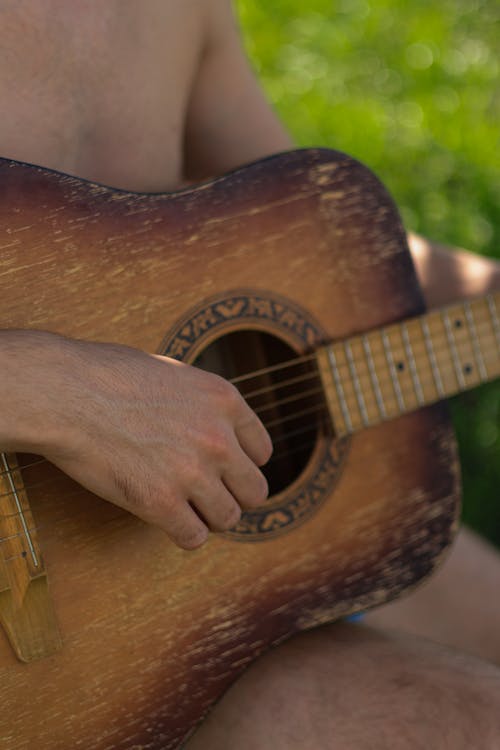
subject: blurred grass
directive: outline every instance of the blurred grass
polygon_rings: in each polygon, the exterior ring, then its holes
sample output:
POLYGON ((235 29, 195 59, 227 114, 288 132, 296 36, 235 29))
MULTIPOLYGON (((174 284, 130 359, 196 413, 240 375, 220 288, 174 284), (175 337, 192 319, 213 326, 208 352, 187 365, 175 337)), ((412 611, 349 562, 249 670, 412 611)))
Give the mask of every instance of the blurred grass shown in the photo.
MULTIPOLYGON (((321 145, 339 149, 361 159, 379 175, 395 197, 407 227, 431 238, 500 258, 500 98, 499 73, 500 5, 497 0, 408 0, 284 0, 274 0, 270 3, 236 0, 249 57, 272 103, 300 146, 321 145)), ((500 546, 500 384, 486 385, 453 401, 452 408, 461 450, 465 502, 464 519, 500 546)))

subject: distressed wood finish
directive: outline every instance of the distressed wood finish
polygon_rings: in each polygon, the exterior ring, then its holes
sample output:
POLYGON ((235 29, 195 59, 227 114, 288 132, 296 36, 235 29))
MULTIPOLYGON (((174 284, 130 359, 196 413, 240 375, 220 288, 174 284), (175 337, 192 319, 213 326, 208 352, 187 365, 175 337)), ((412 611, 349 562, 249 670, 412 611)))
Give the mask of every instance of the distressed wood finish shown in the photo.
POLYGON ((319 348, 317 354, 324 391, 337 436, 342 436, 402 415, 497 378, 500 374, 500 292, 476 299, 452 305, 319 348))
MULTIPOLYGON (((455 532, 459 483, 455 444, 444 405, 435 405, 352 435, 342 473, 325 503, 307 521, 267 541, 248 543, 215 534, 203 548, 191 554, 175 548, 161 532, 78 488, 47 463, 22 470, 34 519, 62 637, 62 648, 53 655, 25 665, 18 661, 4 633, 0 633, 0 745, 6 749, 82 747, 86 750, 175 749, 242 669, 266 648, 296 632, 388 600, 432 571, 455 532)), ((250 289, 293 300, 312 316, 327 343, 423 312, 422 303, 399 218, 385 190, 369 171, 343 154, 313 149, 276 156, 208 184, 173 195, 142 195, 116 191, 52 172, 6 161, 0 164, 0 278, 2 327, 42 328, 75 337, 118 342, 158 352, 168 331, 194 306, 224 290, 250 289)), ((292 343, 299 355, 309 347, 292 343)))
POLYGON ((45 567, 37 538, 36 525, 30 509, 28 497, 23 485, 22 475, 15 455, 0 454, 0 622, 8 635, 13 648, 19 659, 29 661, 49 655, 60 648, 61 643, 52 601, 49 594, 45 567))

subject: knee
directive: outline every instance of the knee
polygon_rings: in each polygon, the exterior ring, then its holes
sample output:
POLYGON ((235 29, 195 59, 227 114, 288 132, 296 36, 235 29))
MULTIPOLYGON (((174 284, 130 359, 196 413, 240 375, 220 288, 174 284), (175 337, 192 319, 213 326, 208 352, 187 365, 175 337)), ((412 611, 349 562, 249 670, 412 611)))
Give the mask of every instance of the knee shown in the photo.
POLYGON ((452 747, 456 750, 468 750, 472 747, 479 747, 483 750, 497 750, 500 746, 500 670, 493 665, 422 639, 390 636, 365 629, 365 633, 358 634, 338 649, 334 665, 337 688, 342 685, 344 706, 347 698, 356 708, 349 720, 345 721, 346 711, 337 712, 337 724, 342 740, 338 747, 351 746, 343 742, 345 736, 350 738, 353 731, 359 733, 351 747, 367 748, 392 747, 405 750, 416 747, 445 748, 452 747), (362 739, 379 735, 380 739, 378 745, 362 739))
POLYGON ((287 714, 315 717, 313 723, 322 725, 330 749, 380 750, 390 747, 399 750, 412 750, 416 747, 440 748, 498 750, 500 746, 500 670, 493 665, 422 639, 383 633, 359 626, 342 625, 298 637, 279 649, 270 661, 263 690, 268 693, 270 702, 276 694, 288 697, 287 714), (329 715, 325 725, 325 711, 329 715), (297 677, 302 685, 297 687, 297 677))
POLYGON ((295 750, 320 746, 333 750, 413 750, 417 747, 462 750, 479 747, 483 750, 498 750, 500 737, 500 671, 496 667, 421 639, 395 636, 360 626, 341 625, 297 636, 263 657, 231 688, 189 746, 190 750, 239 747, 245 750, 295 750))
POLYGON ((453 654, 443 664, 443 660, 428 670, 428 674, 418 674, 418 689, 421 705, 426 706, 429 719, 429 734, 441 732, 443 739, 443 747, 465 748, 479 747, 483 750, 497 750, 500 746, 500 672, 495 666, 458 654, 453 654))

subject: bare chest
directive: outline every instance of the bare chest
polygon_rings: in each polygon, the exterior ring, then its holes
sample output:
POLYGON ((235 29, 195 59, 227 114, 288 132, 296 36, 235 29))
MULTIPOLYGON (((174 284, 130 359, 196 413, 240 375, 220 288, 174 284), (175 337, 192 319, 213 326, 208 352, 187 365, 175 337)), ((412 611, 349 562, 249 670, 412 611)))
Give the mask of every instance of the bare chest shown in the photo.
POLYGON ((172 189, 182 178, 182 150, 184 123, 189 94, 197 68, 202 37, 202 26, 197 2, 189 0, 150 0, 145 4, 123 0, 72 0, 71 4, 56 0, 43 0, 36 3, 19 1, 7 2, 0 11, 2 42, 0 49, 0 97, 4 103, 0 125, 0 155, 47 166, 116 186, 142 190, 172 189))

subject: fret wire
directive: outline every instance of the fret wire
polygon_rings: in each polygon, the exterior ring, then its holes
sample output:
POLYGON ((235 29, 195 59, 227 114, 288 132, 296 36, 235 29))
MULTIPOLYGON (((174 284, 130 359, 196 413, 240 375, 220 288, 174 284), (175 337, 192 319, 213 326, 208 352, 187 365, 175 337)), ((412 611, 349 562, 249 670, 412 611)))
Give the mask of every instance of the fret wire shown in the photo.
MULTIPOLYGON (((362 339, 371 380, 380 413, 384 419, 387 415, 383 399, 368 338, 365 334, 362 339)), ((431 335, 425 318, 419 318, 424 335, 425 347, 431 363, 433 379, 440 396, 444 395, 441 378, 433 350, 431 335)), ((485 319, 476 326, 472 316, 473 327, 474 333, 479 328, 490 330, 492 326, 497 345, 500 349, 500 324, 497 313, 494 299, 490 296, 483 298, 487 303, 492 324, 488 324, 485 319)), ((4 455, 0 453, 3 463, 6 468, 0 475, 8 477, 14 492, 6 494, 20 500, 13 480, 11 470, 4 455)), ((492 376, 488 376, 485 368, 486 380, 498 373, 494 370, 499 364, 498 355, 493 356, 488 355, 485 360, 492 363, 493 371, 492 376)), ((352 432, 352 424, 349 413, 349 408, 344 397, 344 404, 343 417, 352 432)), ((333 371, 339 390, 343 391, 338 368, 334 366, 333 371)), ((21 508, 18 514, 24 522, 24 509, 21 508)), ((44 458, 32 463, 34 464, 45 463, 44 458)), ((19 532, 13 537, 21 537, 24 532, 19 532)), ((27 538, 30 542, 29 532, 36 529, 28 529, 27 538)), ((331 357, 335 363, 334 353, 330 351, 331 357)), ((481 352, 481 360, 485 363, 481 352)), ((25 466, 18 469, 28 468, 25 466)))
POLYGON ((437 361, 435 355, 431 336, 426 318, 421 318, 421 325, 424 335, 425 344, 431 367, 433 377, 439 397, 443 398, 445 395, 437 361))
POLYGON ((457 380, 461 389, 465 389, 465 380, 463 375, 462 366, 458 354, 449 317, 448 311, 444 310, 442 313, 442 318, 444 322, 448 343, 451 350, 452 358, 453 363, 457 380))
POLYGON ((392 382, 395 392, 399 408, 401 412, 406 411, 405 403, 397 375, 396 369, 395 367, 389 340, 385 329, 381 329, 381 336, 387 361, 389 365, 392 382))
POLYGON ((499 321, 494 297, 491 295, 487 295, 486 299, 493 324, 497 345, 500 350, 500 321, 499 321))
POLYGON ((464 302, 465 315, 471 338, 472 346, 475 359, 479 369, 480 376, 483 381, 487 380, 488 376, 478 337, 472 308, 469 301, 464 302))
MULTIPOLYGON (((25 533, 24 531, 20 531, 16 533, 5 537, 0 537, 0 543, 6 543, 18 538, 20 539, 25 533)), ((26 554, 24 548, 22 552, 10 558, 4 558, 4 562, 9 562, 15 559, 20 558, 25 558, 26 554)), ((27 529, 29 533, 33 533, 37 532, 40 527, 34 526, 27 529)))
POLYGON ((416 363, 411 345, 409 334, 406 323, 401 324, 402 335, 406 354, 409 364, 410 371, 417 399, 418 404, 421 405, 425 402, 425 398, 422 389, 419 377, 416 363))
POLYGON ((328 355, 336 387, 337 394, 339 401, 344 421, 348 431, 352 433, 353 429, 352 423, 341 380, 338 371, 336 359, 332 346, 328 346, 328 355))
POLYGON ((367 335, 363 335, 362 338, 366 361, 367 361, 370 377, 374 391, 378 409, 381 416, 384 420, 387 418, 387 414, 376 370, 374 363, 370 345, 367 335))
MULTIPOLYGON (((489 362, 491 360, 493 368, 499 368, 496 370, 494 369, 490 377, 500 374, 500 361, 497 355, 491 355, 485 360, 489 362)), ((15 538, 23 536, 23 532, 19 532, 8 537, 9 540, 15 538)), ((76 492, 68 493, 68 496, 84 492, 87 491, 83 488, 79 488, 76 492)), ((27 529, 30 532, 34 532, 37 528, 35 527, 27 529)), ((35 486, 42 486, 45 484, 50 484, 50 482, 45 482, 35 486)), ((303 431, 303 429, 291 433, 292 435, 303 431)), ((434 399, 429 399, 428 402, 430 404, 434 402, 434 399)), ((425 387, 427 382, 432 382, 424 380, 423 382, 425 387)), ((21 513, 18 514, 12 514, 12 518, 21 513)), ((13 493, 6 493, 6 495, 13 495, 13 493)), ((23 489, 30 490, 29 486, 23 489)), ((326 408, 324 413, 327 413, 326 408)), ((1 538, 0 543, 3 541, 1 538)), ((6 475, 9 472, 5 472, 6 475)))
POLYGON ((348 363, 349 368, 359 409, 362 417, 363 424, 367 427, 370 423, 365 402, 359 380, 354 361, 351 346, 349 340, 344 342, 344 349, 348 363))
POLYGON ((30 551, 34 566, 38 568, 39 564, 38 559, 34 547, 27 525, 18 494, 17 489, 12 476, 11 469, 7 460, 5 453, 1 453, 2 463, 7 476, 8 481, 10 485, 15 505, 20 518, 23 529, 23 532, 26 537, 30 551))
MULTIPOLYGON (((442 354, 449 353, 449 344, 446 338, 444 330, 442 334, 430 334, 436 343, 441 343, 444 345, 434 348, 434 351, 437 355, 442 354)), ((410 331, 409 335, 413 343, 412 350, 415 357, 419 358, 422 356, 423 350, 416 355, 415 353, 417 349, 415 344, 422 345, 427 353, 427 349, 424 345, 424 338, 416 341, 416 334, 410 331)), ((386 362, 385 352, 382 352, 378 355, 373 355, 371 348, 368 353, 372 355, 373 368, 380 368, 384 362, 386 362)), ((341 378, 347 375, 349 369, 347 361, 338 363, 338 369, 341 374, 341 378)), ((357 369, 364 360, 353 351, 353 357, 357 369)), ((483 333, 483 343, 490 343, 494 341, 493 335, 487 339, 483 333)), ((354 338, 348 340, 351 345, 356 342, 355 336, 354 338)), ((370 369, 370 358, 368 354, 367 360, 368 362, 368 369, 370 369)), ((366 334, 359 337, 365 343, 364 339, 366 334)), ((421 365, 415 359, 417 368, 421 365)), ((495 352, 494 358, 495 360, 499 357, 495 352)), ((411 321, 411 322, 420 320, 417 317, 411 321)), ((362 375, 357 374, 361 382, 362 375)), ((450 363, 452 366, 451 358, 450 356, 450 363)), ((373 332, 367 335, 371 336, 373 332)), ((368 340, 367 338, 366 344, 368 344, 368 340)))
MULTIPOLYGON (((436 355, 449 353, 449 344, 443 327, 442 333, 429 333, 435 343, 434 352, 436 355)), ((410 331, 409 335, 412 341, 412 349, 417 368, 421 366, 417 361, 422 355, 422 351, 419 351, 420 344, 427 352, 424 339, 417 339, 416 334, 410 331)), ((386 363, 385 351, 378 355, 372 355, 375 368, 382 367, 382 360, 386 363)), ((484 325, 478 324, 475 329, 479 332, 479 336, 483 338, 483 345, 487 339, 487 330, 491 327, 488 323, 488 328, 484 325), (484 331, 480 331, 481 327, 484 331)), ((341 372, 343 368, 347 368, 347 364, 339 363, 339 371, 341 372)), ((408 321, 411 323, 420 321, 419 317, 408 321)), ((359 358, 354 354, 356 365, 359 365, 359 358)), ((366 335, 370 336, 378 331, 373 331, 366 335)), ((492 333, 490 341, 494 341, 494 337, 492 333)), ((349 339, 350 342, 354 341, 354 336, 353 339, 349 339)), ((397 326, 401 327, 402 323, 397 326)), ((358 337, 363 339, 363 336, 358 337)))

